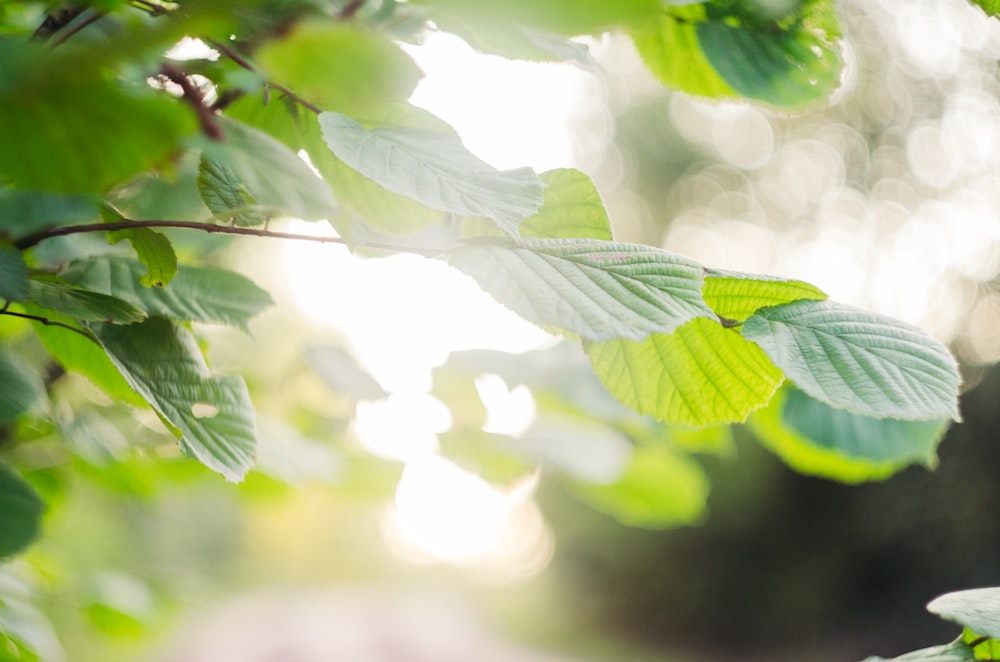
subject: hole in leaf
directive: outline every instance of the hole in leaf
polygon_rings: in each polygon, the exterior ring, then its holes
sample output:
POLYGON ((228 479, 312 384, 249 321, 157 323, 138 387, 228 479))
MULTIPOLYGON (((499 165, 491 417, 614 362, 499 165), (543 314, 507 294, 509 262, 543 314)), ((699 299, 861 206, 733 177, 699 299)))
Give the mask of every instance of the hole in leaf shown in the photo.
POLYGON ((219 412, 219 407, 206 403, 194 403, 191 408, 192 414, 199 419, 215 417, 219 412))

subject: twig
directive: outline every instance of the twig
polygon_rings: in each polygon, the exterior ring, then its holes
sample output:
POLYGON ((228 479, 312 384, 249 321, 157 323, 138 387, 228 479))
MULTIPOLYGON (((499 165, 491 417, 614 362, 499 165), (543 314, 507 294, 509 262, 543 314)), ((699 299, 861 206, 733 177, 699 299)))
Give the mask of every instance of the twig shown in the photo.
MULTIPOLYGON (((240 66, 249 71, 255 71, 254 66, 236 51, 225 44, 216 40, 208 40, 208 44, 220 52, 240 66)), ((286 96, 314 113, 319 114, 323 112, 321 108, 297 95, 289 89, 281 85, 272 82, 268 82, 268 86, 282 93, 286 96)))
POLYGON ((81 329, 65 323, 49 319, 45 317, 31 314, 16 312, 5 309, 0 311, 0 315, 5 315, 17 317, 39 322, 47 326, 55 326, 64 328, 72 331, 84 337, 93 342, 97 342, 95 338, 87 332, 81 329))
POLYGON ((223 131, 217 120, 215 113, 206 105, 203 93, 191 80, 187 75, 172 64, 164 63, 160 69, 161 75, 179 86, 183 93, 183 99, 196 111, 203 133, 213 140, 221 142, 224 138, 223 131))
POLYGON ((78 16, 86 10, 87 6, 69 5, 68 6, 55 10, 47 14, 40 26, 33 33, 32 38, 41 41, 46 41, 54 34, 70 23, 78 16))
POLYGON ((366 0, 351 0, 338 14, 338 18, 345 21, 351 19, 361 8, 365 3, 366 0))
POLYGON ((53 40, 50 47, 53 48, 60 45, 85 28, 99 20, 105 16, 105 12, 94 10, 92 14, 79 22, 73 25, 65 31, 60 31, 53 40))

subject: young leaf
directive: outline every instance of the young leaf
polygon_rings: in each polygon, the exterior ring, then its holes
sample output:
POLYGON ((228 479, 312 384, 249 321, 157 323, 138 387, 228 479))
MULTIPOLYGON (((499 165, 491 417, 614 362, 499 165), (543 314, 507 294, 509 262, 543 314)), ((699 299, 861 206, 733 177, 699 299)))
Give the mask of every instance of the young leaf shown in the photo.
POLYGON ((28 269, 21 252, 13 247, 0 246, 0 298, 9 301, 22 301, 27 297, 29 288, 28 269))
POLYGON ((936 462, 936 448, 948 426, 947 420, 911 421, 863 416, 840 409, 834 409, 795 388, 783 388, 768 407, 753 414, 748 422, 756 437, 798 472, 832 479, 847 483, 884 479, 912 462, 933 466, 936 462))
POLYGON ((827 298, 826 294, 814 286, 805 282, 769 276, 710 269, 706 272, 703 293, 705 301, 719 316, 741 322, 761 308, 787 303, 801 299, 822 300, 827 298))
POLYGON ((466 149, 458 138, 451 134, 405 128, 378 128, 367 130, 352 118, 332 112, 320 114, 319 120, 324 140, 332 152, 347 165, 391 191, 413 198, 432 208, 465 216, 485 216, 491 218, 507 233, 516 237, 520 222, 535 213, 541 205, 543 184, 534 172, 526 168, 501 172, 479 159, 466 149))
POLYGON ((908 420, 959 419, 957 400, 960 377, 954 360, 948 350, 918 328, 897 320, 833 302, 802 300, 760 310, 745 321, 742 327, 743 336, 761 347, 798 387, 813 397, 835 408, 873 417, 894 417, 908 420))
POLYGON ((129 241, 141 264, 146 267, 147 271, 140 279, 140 283, 146 287, 163 287, 169 283, 177 273, 177 256, 169 239, 163 234, 148 228, 137 227, 124 230, 113 231, 107 233, 110 243, 115 244, 124 239, 129 241))
POLYGON ((146 312, 122 299, 59 282, 33 280, 30 284, 29 293, 30 299, 40 307, 57 311, 77 320, 117 323, 131 323, 140 321, 146 317, 146 312))
POLYGON ((245 188, 231 167, 224 163, 202 156, 198 181, 198 189, 205 204, 215 215, 233 213, 228 220, 241 227, 250 227, 264 224, 268 219, 267 214, 259 211, 239 211, 245 208, 253 206, 256 202, 251 194, 245 188))
POLYGON ((688 322, 670 334, 654 334, 642 341, 616 340, 600 343, 584 343, 595 372, 612 395, 633 409, 667 423, 696 426, 744 421, 750 413, 766 404, 772 397, 783 379, 782 373, 757 346, 744 340, 739 334, 713 320, 699 317, 688 322))
POLYGON ((945 594, 931 601, 927 606, 928 611, 948 620, 959 624, 979 634, 1000 640, 1000 588, 993 587, 966 590, 945 594))
POLYGON ((449 259, 451 264, 476 279, 480 286, 502 303, 535 324, 554 327, 597 341, 624 338, 640 340, 654 333, 668 333, 695 317, 715 317, 701 298, 702 268, 699 264, 667 251, 643 245, 590 240, 554 239, 528 239, 518 244, 480 241, 470 243, 453 251, 449 259))
POLYGON ((243 379, 235 376, 211 376, 195 339, 185 328, 163 317, 153 316, 141 323, 130 325, 95 324, 91 328, 128 384, 148 402, 177 437, 182 450, 231 481, 238 482, 252 466, 256 443, 254 411, 243 379), (209 415, 201 415, 203 410, 209 410, 209 415))
POLYGON ((546 187, 543 193, 543 203, 538 212, 524 221, 519 228, 522 237, 553 238, 587 238, 612 241, 612 232, 609 218, 601 197, 589 176, 579 170, 566 168, 548 171, 541 174, 540 178, 546 187))
POLYGON ((144 269, 140 263, 124 257, 102 255, 77 260, 71 263, 61 275, 64 280, 84 288, 123 299, 153 315, 159 315, 181 320, 230 325, 246 330, 250 319, 273 303, 270 295, 244 276, 221 269, 191 267, 181 267, 176 276, 167 286, 151 288, 140 285, 144 269))
POLYGON ((0 560, 26 548, 39 534, 41 517, 46 507, 34 489, 10 466, 0 460, 0 560))

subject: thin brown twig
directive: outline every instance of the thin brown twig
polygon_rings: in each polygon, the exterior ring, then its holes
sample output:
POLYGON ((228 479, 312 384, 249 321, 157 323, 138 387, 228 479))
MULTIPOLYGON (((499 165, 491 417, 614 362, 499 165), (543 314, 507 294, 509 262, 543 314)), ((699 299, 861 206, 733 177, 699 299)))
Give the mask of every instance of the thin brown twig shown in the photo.
POLYGON ((106 14, 105 12, 94 10, 94 12, 79 22, 70 26, 67 30, 58 32, 52 40, 50 47, 54 48, 62 44, 88 26, 103 18, 106 14))
POLYGON ((203 133, 213 140, 221 142, 224 138, 222 129, 213 110, 205 102, 204 94, 191 80, 188 75, 172 64, 164 63, 160 69, 161 75, 181 87, 183 98, 196 112, 203 133))
POLYGON ((0 315, 5 315, 17 317, 34 321, 41 323, 47 326, 56 326, 70 330, 84 337, 93 342, 96 342, 95 338, 87 332, 81 329, 65 323, 49 319, 43 316, 36 315, 25 313, 21 313, 5 309, 0 311, 0 315))

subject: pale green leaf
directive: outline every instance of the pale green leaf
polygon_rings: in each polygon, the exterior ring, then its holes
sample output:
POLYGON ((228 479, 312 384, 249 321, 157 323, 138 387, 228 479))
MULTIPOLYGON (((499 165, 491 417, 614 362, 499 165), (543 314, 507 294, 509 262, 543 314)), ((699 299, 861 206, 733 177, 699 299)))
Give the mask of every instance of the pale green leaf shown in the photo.
POLYGON ((330 112, 321 114, 319 120, 325 142, 335 155, 350 167, 388 189, 419 201, 431 208, 466 216, 483 216, 491 218, 507 233, 516 236, 519 223, 535 213, 541 205, 543 184, 534 172, 526 168, 501 172, 479 159, 466 149, 458 138, 451 134, 413 129, 407 127, 366 129, 350 117, 330 112))
POLYGON ((0 353, 0 425, 5 425, 13 421, 16 417, 32 408, 41 397, 44 392, 44 388, 38 376, 22 370, 16 363, 7 358, 6 354, 0 353))
POLYGON ((482 288, 519 315, 540 326, 555 327, 595 341, 625 338, 640 340, 654 333, 668 333, 697 316, 714 317, 701 298, 703 267, 687 258, 650 246, 592 240, 548 239, 528 239, 520 243, 476 241, 454 250, 449 259, 451 264, 476 279, 482 288))
POLYGON ((337 23, 327 21, 302 23, 281 39, 269 41, 256 55, 256 60, 269 80, 284 85, 303 98, 325 110, 354 113, 367 106, 407 99, 415 88, 422 74, 411 58, 384 36, 364 29, 351 22, 337 23))
POLYGON ((862 662, 973 662, 977 659, 974 650, 959 639, 949 644, 931 647, 914 651, 893 658, 871 657, 867 658, 862 662))
POLYGON ((813 397, 833 407, 868 416, 901 418, 906 420, 959 419, 957 400, 960 378, 955 361, 946 348, 918 328, 897 320, 833 302, 802 300, 762 310, 747 318, 742 327, 743 336, 760 346, 797 386, 813 397))
POLYGON ((482 53, 497 55, 510 59, 543 62, 569 61, 589 66, 593 63, 586 45, 549 31, 525 25, 499 17, 491 17, 485 20, 477 20, 467 11, 463 14, 436 14, 434 20, 438 29, 459 36, 473 48, 482 53))
POLYGON ((703 293, 706 302, 719 316, 741 322, 761 308, 787 303, 800 299, 823 300, 828 296, 818 288, 802 281, 785 279, 769 276, 710 269, 706 272, 703 293))
POLYGON ((351 396, 360 400, 378 400, 386 398, 388 394, 376 380, 347 352, 339 347, 329 346, 317 346, 306 349, 305 357, 310 368, 329 388, 335 392, 351 396))
POLYGON ((130 242, 141 264, 146 267, 147 271, 140 279, 140 283, 147 287, 162 287, 168 284, 177 273, 177 256, 169 239, 164 235, 149 228, 137 228, 107 232, 110 243, 114 244, 124 239, 130 242))
POLYGON ((750 413, 768 403, 783 380, 782 373, 757 346, 744 340, 738 333, 710 319, 696 317, 670 334, 654 334, 641 342, 622 340, 584 344, 593 369, 612 395, 634 410, 668 423, 697 426, 744 421, 750 413))
POLYGON ((293 151, 280 141, 259 130, 225 118, 219 118, 225 137, 223 143, 205 140, 200 143, 204 157, 228 169, 229 177, 241 184, 243 189, 260 207, 305 220, 322 220, 336 212, 336 205, 327 184, 293 151))
POLYGON ((230 325, 246 330, 250 319, 273 303, 270 295, 244 276, 227 270, 181 266, 175 278, 165 287, 144 287, 140 283, 145 268, 138 262, 124 257, 104 255, 73 261, 61 275, 64 280, 88 289, 123 299, 144 310, 150 315, 159 315, 181 320, 230 325))
POLYGON ((588 175, 576 169, 556 169, 541 174, 540 178, 546 187, 543 193, 543 203, 538 212, 524 221, 519 228, 522 237, 555 238, 587 238, 612 241, 612 230, 606 209, 599 193, 588 175))
POLYGON ((256 444, 254 411, 243 379, 237 376, 211 376, 195 339, 184 327, 165 318, 154 316, 141 323, 130 325, 95 324, 91 328, 129 385, 147 401, 176 435, 183 451, 231 481, 240 481, 252 466, 256 444))
POLYGON ((46 507, 35 490, 11 467, 0 460, 0 560, 26 548, 40 534, 40 521, 46 507))
POLYGON ((759 441, 781 457, 784 462, 800 473, 825 477, 847 483, 885 479, 910 463, 921 463, 932 467, 936 462, 936 448, 947 428, 947 421, 906 421, 888 418, 872 418, 833 408, 810 397, 797 388, 781 389, 769 406, 751 416, 749 423, 759 441))
POLYGON ((548 0, 542 3, 535 0, 479 0, 472 2, 465 0, 416 0, 414 4, 427 6, 436 12, 431 14, 432 20, 442 10, 447 16, 464 15, 470 20, 480 23, 492 20, 510 21, 570 36, 601 32, 631 23, 639 23, 655 16, 661 9, 660 0, 618 0, 611 2, 604 0, 548 0))
POLYGON ((1000 639, 1000 587, 973 589, 948 593, 932 600, 927 606, 928 611, 971 630, 978 634, 1000 639))
POLYGON ((0 228, 13 237, 18 237, 53 226, 87 222, 93 220, 98 216, 97 201, 94 197, 62 195, 0 187, 0 228))
POLYGON ((243 185, 232 168, 225 163, 203 156, 199 170, 198 189, 205 204, 216 217, 239 226, 248 227, 263 225, 268 219, 268 215, 261 211, 251 211, 246 209, 255 205, 256 201, 243 185))
POLYGON ((697 463, 685 457, 655 446, 644 446, 636 449, 632 460, 619 480, 611 485, 586 484, 578 483, 573 485, 572 492, 595 508, 609 514, 625 525, 653 529, 663 529, 697 522, 704 514, 709 488, 709 481, 697 463))
POLYGON ((619 482, 633 459, 633 449, 626 436, 614 428, 587 420, 580 420, 564 415, 555 415, 550 413, 539 417, 522 435, 506 440, 502 447, 527 457, 534 464, 554 468, 570 478, 589 484, 606 485, 619 482))
POLYGON ((140 321, 146 317, 146 312, 122 299, 59 282, 33 280, 30 284, 29 291, 30 299, 40 307, 57 311, 77 320, 116 323, 131 323, 140 321))
POLYGON ((13 247, 0 246, 0 299, 8 301, 22 301, 27 297, 29 288, 28 269, 21 252, 13 247))

